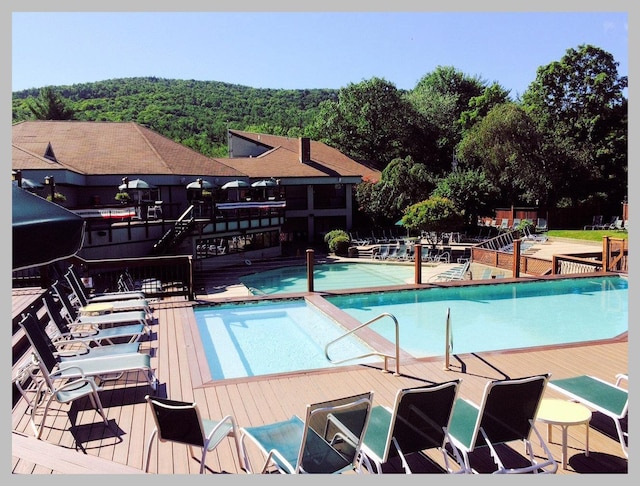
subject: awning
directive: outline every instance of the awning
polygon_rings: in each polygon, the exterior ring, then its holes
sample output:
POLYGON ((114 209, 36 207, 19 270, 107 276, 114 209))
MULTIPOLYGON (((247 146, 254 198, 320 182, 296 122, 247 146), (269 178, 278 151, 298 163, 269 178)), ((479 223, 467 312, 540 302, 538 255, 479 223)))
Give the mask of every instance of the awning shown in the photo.
POLYGON ((85 224, 83 218, 60 206, 20 188, 16 185, 12 185, 12 230, 13 260, 12 269, 16 270, 44 265, 75 255, 82 247, 85 224))

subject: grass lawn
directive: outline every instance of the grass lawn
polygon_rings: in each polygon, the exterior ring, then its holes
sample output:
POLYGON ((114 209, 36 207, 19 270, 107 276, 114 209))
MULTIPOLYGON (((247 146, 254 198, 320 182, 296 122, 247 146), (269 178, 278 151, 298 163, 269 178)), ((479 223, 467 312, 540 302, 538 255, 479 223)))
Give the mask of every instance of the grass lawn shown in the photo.
POLYGON ((612 238, 624 239, 628 239, 628 231, 610 230, 549 230, 547 234, 550 237, 567 238, 601 242, 604 236, 608 236, 612 238))

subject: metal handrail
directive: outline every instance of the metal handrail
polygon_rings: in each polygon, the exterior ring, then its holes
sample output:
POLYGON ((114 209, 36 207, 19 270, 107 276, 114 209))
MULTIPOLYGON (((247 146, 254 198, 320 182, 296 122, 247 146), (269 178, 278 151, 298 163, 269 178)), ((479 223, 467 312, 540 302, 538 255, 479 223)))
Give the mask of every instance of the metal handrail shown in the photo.
POLYGON ((330 363, 337 364, 344 363, 344 362, 372 356, 384 357, 384 371, 388 373, 388 359, 395 359, 396 367, 395 375, 399 375, 400 361, 399 332, 399 325, 396 317, 389 313, 383 313, 349 331, 328 343, 325 347, 325 356, 330 363), (395 356, 393 356, 377 351, 337 361, 332 360, 329 356, 328 349, 332 344, 381 319, 387 316, 393 320, 395 327, 395 356))

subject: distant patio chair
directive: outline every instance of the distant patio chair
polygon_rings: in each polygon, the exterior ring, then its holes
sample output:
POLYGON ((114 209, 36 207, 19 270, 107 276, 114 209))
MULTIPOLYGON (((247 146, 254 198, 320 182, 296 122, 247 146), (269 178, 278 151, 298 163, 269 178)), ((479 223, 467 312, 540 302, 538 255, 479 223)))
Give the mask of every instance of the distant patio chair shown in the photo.
POLYGON ((537 222, 535 227, 535 231, 536 233, 540 233, 547 232, 548 230, 548 224, 546 219, 544 218, 537 218, 537 222))
POLYGON ((585 225, 583 229, 586 230, 588 229, 593 230, 600 229, 602 228, 603 220, 603 215, 594 215, 592 219, 592 223, 589 225, 585 225))

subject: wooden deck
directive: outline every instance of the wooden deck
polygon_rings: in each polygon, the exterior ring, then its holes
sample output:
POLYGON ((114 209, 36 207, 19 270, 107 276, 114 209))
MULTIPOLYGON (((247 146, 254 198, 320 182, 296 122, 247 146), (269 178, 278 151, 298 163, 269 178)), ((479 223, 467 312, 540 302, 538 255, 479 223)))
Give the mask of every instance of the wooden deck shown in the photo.
MULTIPOLYGON (((518 377, 551 372, 553 379, 588 373, 613 383, 616 373, 628 372, 628 340, 626 334, 615 340, 584 345, 457 355, 452 356, 450 371, 443 370, 444 358, 420 360, 402 364, 400 376, 382 372, 380 368, 362 365, 343 368, 339 370, 216 382, 211 381, 207 366, 202 364, 191 301, 176 298, 154 304, 154 322, 150 339, 143 342, 142 349, 150 353, 160 384, 156 393, 134 374, 115 383, 106 381, 101 396, 111 427, 106 428, 88 401, 78 401, 71 408, 53 403, 42 437, 44 446, 33 450, 18 434, 32 436, 25 402, 22 398, 14 408, 12 414, 13 445, 12 450, 12 472, 18 474, 85 473, 93 467, 99 472, 109 472, 105 464, 113 463, 113 473, 143 470, 145 445, 153 427, 150 411, 144 400, 145 394, 160 394, 175 399, 196 401, 204 417, 219 418, 227 414, 233 415, 239 426, 252 426, 289 418, 293 414, 303 414, 306 403, 373 390, 375 404, 392 405, 397 389, 458 378, 462 378, 461 395, 479 403, 486 380, 518 377), (77 454, 78 461, 69 458, 69 453, 77 454)), ((628 473, 628 463, 623 454, 612 422, 594 412, 590 434, 590 455, 584 453, 584 427, 569 427, 568 469, 559 466, 557 474, 628 473)), ((197 474, 199 469, 198 460, 191 458, 186 446, 167 443, 155 443, 149 472, 167 474, 197 474)), ((233 442, 229 439, 206 457, 207 473, 246 474, 240 466, 233 442)), ((549 446, 559 462, 561 456, 560 433, 557 429, 549 446)), ((427 461, 417 460, 413 472, 438 472, 437 468, 427 461)), ((489 470, 490 460, 479 456, 475 466, 480 470, 489 470)), ((538 429, 546 438, 546 427, 538 423, 538 429)), ((250 456, 257 461, 258 455, 252 450, 250 456)), ((547 396, 556 396, 552 390, 547 390, 547 396)), ((519 446, 513 453, 523 452, 519 446)), ((434 455, 436 463, 442 460, 434 455)))

